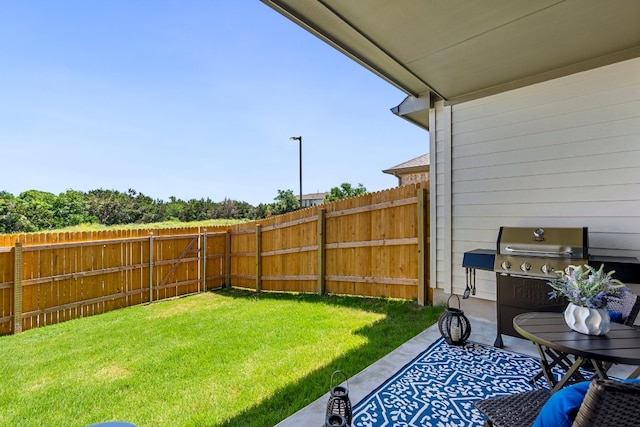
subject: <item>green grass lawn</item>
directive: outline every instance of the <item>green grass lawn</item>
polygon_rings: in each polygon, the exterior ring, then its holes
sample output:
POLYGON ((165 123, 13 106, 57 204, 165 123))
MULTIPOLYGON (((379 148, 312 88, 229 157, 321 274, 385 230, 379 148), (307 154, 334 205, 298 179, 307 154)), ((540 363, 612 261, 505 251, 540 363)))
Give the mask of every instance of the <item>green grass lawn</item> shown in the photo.
POLYGON ((18 335, 0 337, 0 426, 84 426, 102 421, 123 420, 141 426, 272 426, 328 391, 332 371, 339 369, 352 376, 435 322, 443 308, 418 307, 415 302, 351 297, 261 293, 229 289, 145 305, 137 306, 28 331, 18 335))

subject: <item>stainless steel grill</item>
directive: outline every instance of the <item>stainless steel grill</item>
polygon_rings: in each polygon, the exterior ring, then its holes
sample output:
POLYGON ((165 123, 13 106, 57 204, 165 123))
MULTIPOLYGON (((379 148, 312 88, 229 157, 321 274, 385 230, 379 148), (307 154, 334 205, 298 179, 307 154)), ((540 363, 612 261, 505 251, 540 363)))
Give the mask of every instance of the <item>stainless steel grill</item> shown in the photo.
POLYGON ((525 227, 501 227, 498 234, 496 249, 474 249, 464 253, 462 265, 466 270, 466 288, 462 298, 468 298, 475 293, 475 270, 494 271, 496 275, 497 337, 494 346, 503 347, 502 334, 520 337, 513 328, 512 319, 518 314, 531 311, 563 312, 567 302, 563 299, 550 300, 548 295, 551 289, 547 282, 570 265, 589 264, 598 269, 603 263, 606 271, 616 270, 616 278, 626 283, 640 283, 640 261, 635 257, 593 255, 589 254, 588 231, 586 227, 547 228, 525 227))
POLYGON ((513 317, 524 312, 535 311, 561 312, 566 307, 566 300, 550 300, 548 295, 551 290, 548 282, 569 266, 586 264, 589 258, 588 251, 588 231, 587 227, 563 228, 545 228, 501 227, 498 236, 494 267, 496 273, 497 291, 497 336, 494 346, 503 347, 502 334, 520 337, 513 328, 512 321, 513 317))
POLYGON ((499 274, 518 275, 548 279, 555 277, 558 272, 566 269, 569 265, 584 264, 588 262, 588 231, 587 227, 573 228, 535 228, 513 227, 501 227, 498 235, 497 248, 494 266, 494 271, 499 274))

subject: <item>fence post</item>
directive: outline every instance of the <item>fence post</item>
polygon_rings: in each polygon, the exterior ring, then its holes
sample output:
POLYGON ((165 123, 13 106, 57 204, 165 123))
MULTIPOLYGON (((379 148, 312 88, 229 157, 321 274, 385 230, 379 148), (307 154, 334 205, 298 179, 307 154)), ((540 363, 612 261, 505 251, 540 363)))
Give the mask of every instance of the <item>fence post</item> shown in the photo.
POLYGON ((153 280, 154 258, 154 248, 153 244, 154 242, 154 238, 153 233, 150 233, 149 240, 149 290, 150 294, 149 295, 149 302, 151 303, 153 300, 153 280))
POLYGON ((14 317, 13 333, 17 334, 22 332, 22 290, 23 268, 22 243, 16 241, 14 252, 14 296, 13 319, 14 317))
POLYGON ((231 231, 227 229, 225 239, 225 257, 224 274, 225 280, 224 287, 231 287, 230 276, 231 278, 231 231))
POLYGON ((427 225, 426 220, 427 216, 426 207, 426 189, 422 188, 417 188, 417 216, 418 226, 417 230, 418 236, 418 279, 417 302, 421 307, 428 303, 427 299, 428 299, 426 275, 428 258, 427 237, 427 225))
POLYGON ((261 291, 261 278, 262 274, 261 253, 262 244, 261 239, 261 224, 256 224, 256 230, 255 234, 256 242, 255 267, 256 273, 256 291, 259 292, 261 291))
POLYGON ((200 256, 200 261, 202 264, 202 287, 204 292, 208 291, 207 290, 207 230, 206 227, 203 231, 203 236, 201 249, 200 256))
POLYGON ((318 222, 317 226, 318 234, 317 238, 318 246, 318 280, 317 278, 318 286, 318 295, 324 295, 326 291, 325 271, 326 267, 325 255, 326 231, 326 222, 325 217, 326 209, 321 207, 318 214, 318 222))

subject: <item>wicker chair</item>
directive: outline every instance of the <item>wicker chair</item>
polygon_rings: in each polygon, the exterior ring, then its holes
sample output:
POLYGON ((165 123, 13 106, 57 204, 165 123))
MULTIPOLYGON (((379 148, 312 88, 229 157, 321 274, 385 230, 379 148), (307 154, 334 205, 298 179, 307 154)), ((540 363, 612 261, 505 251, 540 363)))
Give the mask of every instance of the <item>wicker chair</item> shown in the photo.
POLYGON ((485 426, 508 427, 520 427, 531 426, 540 411, 551 395, 548 390, 539 389, 534 391, 514 394, 510 395, 491 398, 474 402, 474 405, 487 419, 485 426))
MULTIPOLYGON (((573 423, 573 427, 607 427, 611 426, 622 427, 634 427, 639 425, 640 415, 640 383, 626 383, 613 380, 592 380, 586 395, 573 423)), ((549 392, 545 390, 536 390, 529 392, 492 398, 474 402, 474 406, 487 418, 486 425, 500 427, 530 427, 540 411, 550 396, 549 392)))
POLYGON ((608 308, 618 310, 622 315, 622 323, 629 326, 633 326, 640 311, 640 298, 638 298, 638 295, 631 292, 625 292, 624 296, 619 300, 614 301, 609 303, 608 308))

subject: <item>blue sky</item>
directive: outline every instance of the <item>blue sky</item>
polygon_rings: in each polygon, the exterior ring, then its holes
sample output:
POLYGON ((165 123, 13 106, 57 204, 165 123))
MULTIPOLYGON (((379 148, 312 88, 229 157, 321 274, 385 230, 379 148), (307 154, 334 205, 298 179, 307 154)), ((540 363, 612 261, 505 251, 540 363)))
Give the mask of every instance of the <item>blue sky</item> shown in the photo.
POLYGON ((58 194, 69 189, 84 191, 101 188, 125 191, 131 188, 157 199, 228 198, 255 204, 272 202, 279 189, 299 193, 298 143, 288 137, 303 136, 303 193, 326 191, 345 182, 364 185, 371 192, 395 186, 397 179, 380 171, 428 152, 428 133, 394 115, 388 110, 402 101, 406 95, 257 0, 158 1, 136 0, 92 1, 0 0, 0 189, 16 195, 31 188, 58 194))

